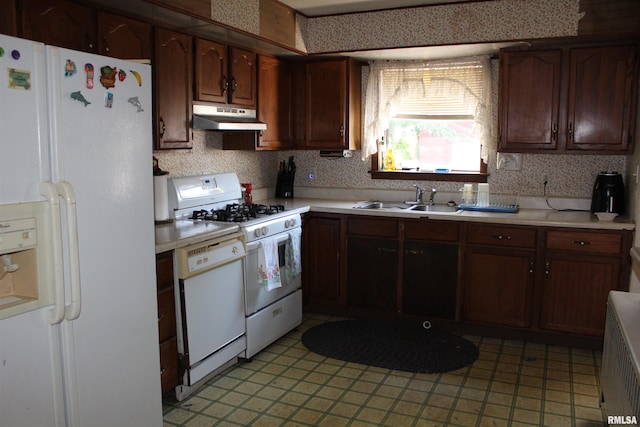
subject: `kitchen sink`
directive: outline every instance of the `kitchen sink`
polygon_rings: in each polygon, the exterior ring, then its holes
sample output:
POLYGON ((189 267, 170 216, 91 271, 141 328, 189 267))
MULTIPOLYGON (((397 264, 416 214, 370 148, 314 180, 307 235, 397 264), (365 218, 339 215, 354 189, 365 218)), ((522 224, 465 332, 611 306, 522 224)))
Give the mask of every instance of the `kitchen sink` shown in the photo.
POLYGON ((411 206, 401 202, 390 202, 374 201, 369 202, 365 202, 361 204, 353 207, 356 209, 393 209, 391 208, 400 209, 407 209, 411 206))
POLYGON ((416 211, 434 212, 449 213, 456 212, 458 209, 458 207, 454 205, 453 206, 447 205, 435 205, 423 204, 419 204, 413 206, 409 208, 409 210, 416 211))

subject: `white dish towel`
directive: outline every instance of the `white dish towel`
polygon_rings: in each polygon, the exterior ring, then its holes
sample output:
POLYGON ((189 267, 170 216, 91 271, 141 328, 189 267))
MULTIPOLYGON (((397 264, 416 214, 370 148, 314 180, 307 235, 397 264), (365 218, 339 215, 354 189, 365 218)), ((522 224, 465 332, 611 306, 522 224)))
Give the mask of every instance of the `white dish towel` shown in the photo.
POLYGON ((302 232, 300 228, 298 228, 289 232, 289 238, 285 244, 285 253, 286 265, 283 272, 286 283, 289 283, 302 272, 300 247, 301 249, 301 236, 302 232))
POLYGON ((280 269, 279 265, 278 248, 278 241, 274 238, 266 238, 261 241, 258 250, 258 283, 265 285, 268 291, 278 288, 282 286, 280 269))

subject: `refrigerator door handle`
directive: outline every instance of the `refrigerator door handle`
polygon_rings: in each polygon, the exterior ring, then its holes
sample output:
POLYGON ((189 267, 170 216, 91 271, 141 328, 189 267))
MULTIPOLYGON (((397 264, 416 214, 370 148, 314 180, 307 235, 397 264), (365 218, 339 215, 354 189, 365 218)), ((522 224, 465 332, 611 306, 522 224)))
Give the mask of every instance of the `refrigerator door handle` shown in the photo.
POLYGON ((53 245, 52 246, 52 254, 54 265, 53 290, 53 307, 48 313, 48 322, 53 325, 58 324, 64 320, 65 310, 65 294, 63 272, 62 241, 61 234, 59 202, 58 203, 59 195, 56 187, 51 181, 42 181, 40 184, 40 192, 47 200, 52 207, 50 216, 51 222, 51 229, 53 245))
POLYGON ((74 320, 79 317, 81 309, 81 291, 78 244, 77 219, 76 202, 75 193, 71 184, 66 181, 59 181, 56 185, 59 196, 65 201, 68 238, 68 243, 69 261, 71 300, 70 304, 66 306, 65 317, 68 320, 74 320))

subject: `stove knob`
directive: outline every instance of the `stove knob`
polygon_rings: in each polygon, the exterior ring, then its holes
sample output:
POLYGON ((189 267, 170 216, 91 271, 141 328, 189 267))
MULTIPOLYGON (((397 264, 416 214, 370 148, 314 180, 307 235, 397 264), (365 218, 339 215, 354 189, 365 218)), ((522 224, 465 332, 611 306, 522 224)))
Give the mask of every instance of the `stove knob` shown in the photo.
POLYGON ((259 238, 261 234, 261 233, 259 228, 257 228, 256 230, 255 228, 254 234, 256 238, 259 238))
POLYGON ((293 217, 290 221, 290 225, 291 227, 295 227, 297 223, 296 219, 294 218, 293 217))
POLYGON ((291 226, 290 224, 290 220, 285 220, 285 228, 289 228, 291 226))
POLYGON ((264 226, 262 226, 261 229, 261 233, 263 236, 267 234, 268 230, 268 227, 264 226))

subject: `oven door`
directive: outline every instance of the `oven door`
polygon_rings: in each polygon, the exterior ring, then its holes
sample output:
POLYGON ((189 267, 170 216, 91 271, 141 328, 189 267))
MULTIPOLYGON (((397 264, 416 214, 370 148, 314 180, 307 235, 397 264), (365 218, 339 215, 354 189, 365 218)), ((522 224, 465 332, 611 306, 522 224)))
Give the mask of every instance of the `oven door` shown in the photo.
MULTIPOLYGON (((281 273, 281 280, 282 286, 268 291, 265 285, 258 282, 258 253, 260 246, 260 240, 247 243, 247 256, 245 266, 246 315, 248 316, 256 312, 278 300, 288 295, 301 287, 301 274, 294 277, 289 282, 285 279, 285 275, 281 273)), ((286 232, 275 236, 278 243, 279 265, 282 272, 286 266, 285 246, 290 234, 286 232)))

